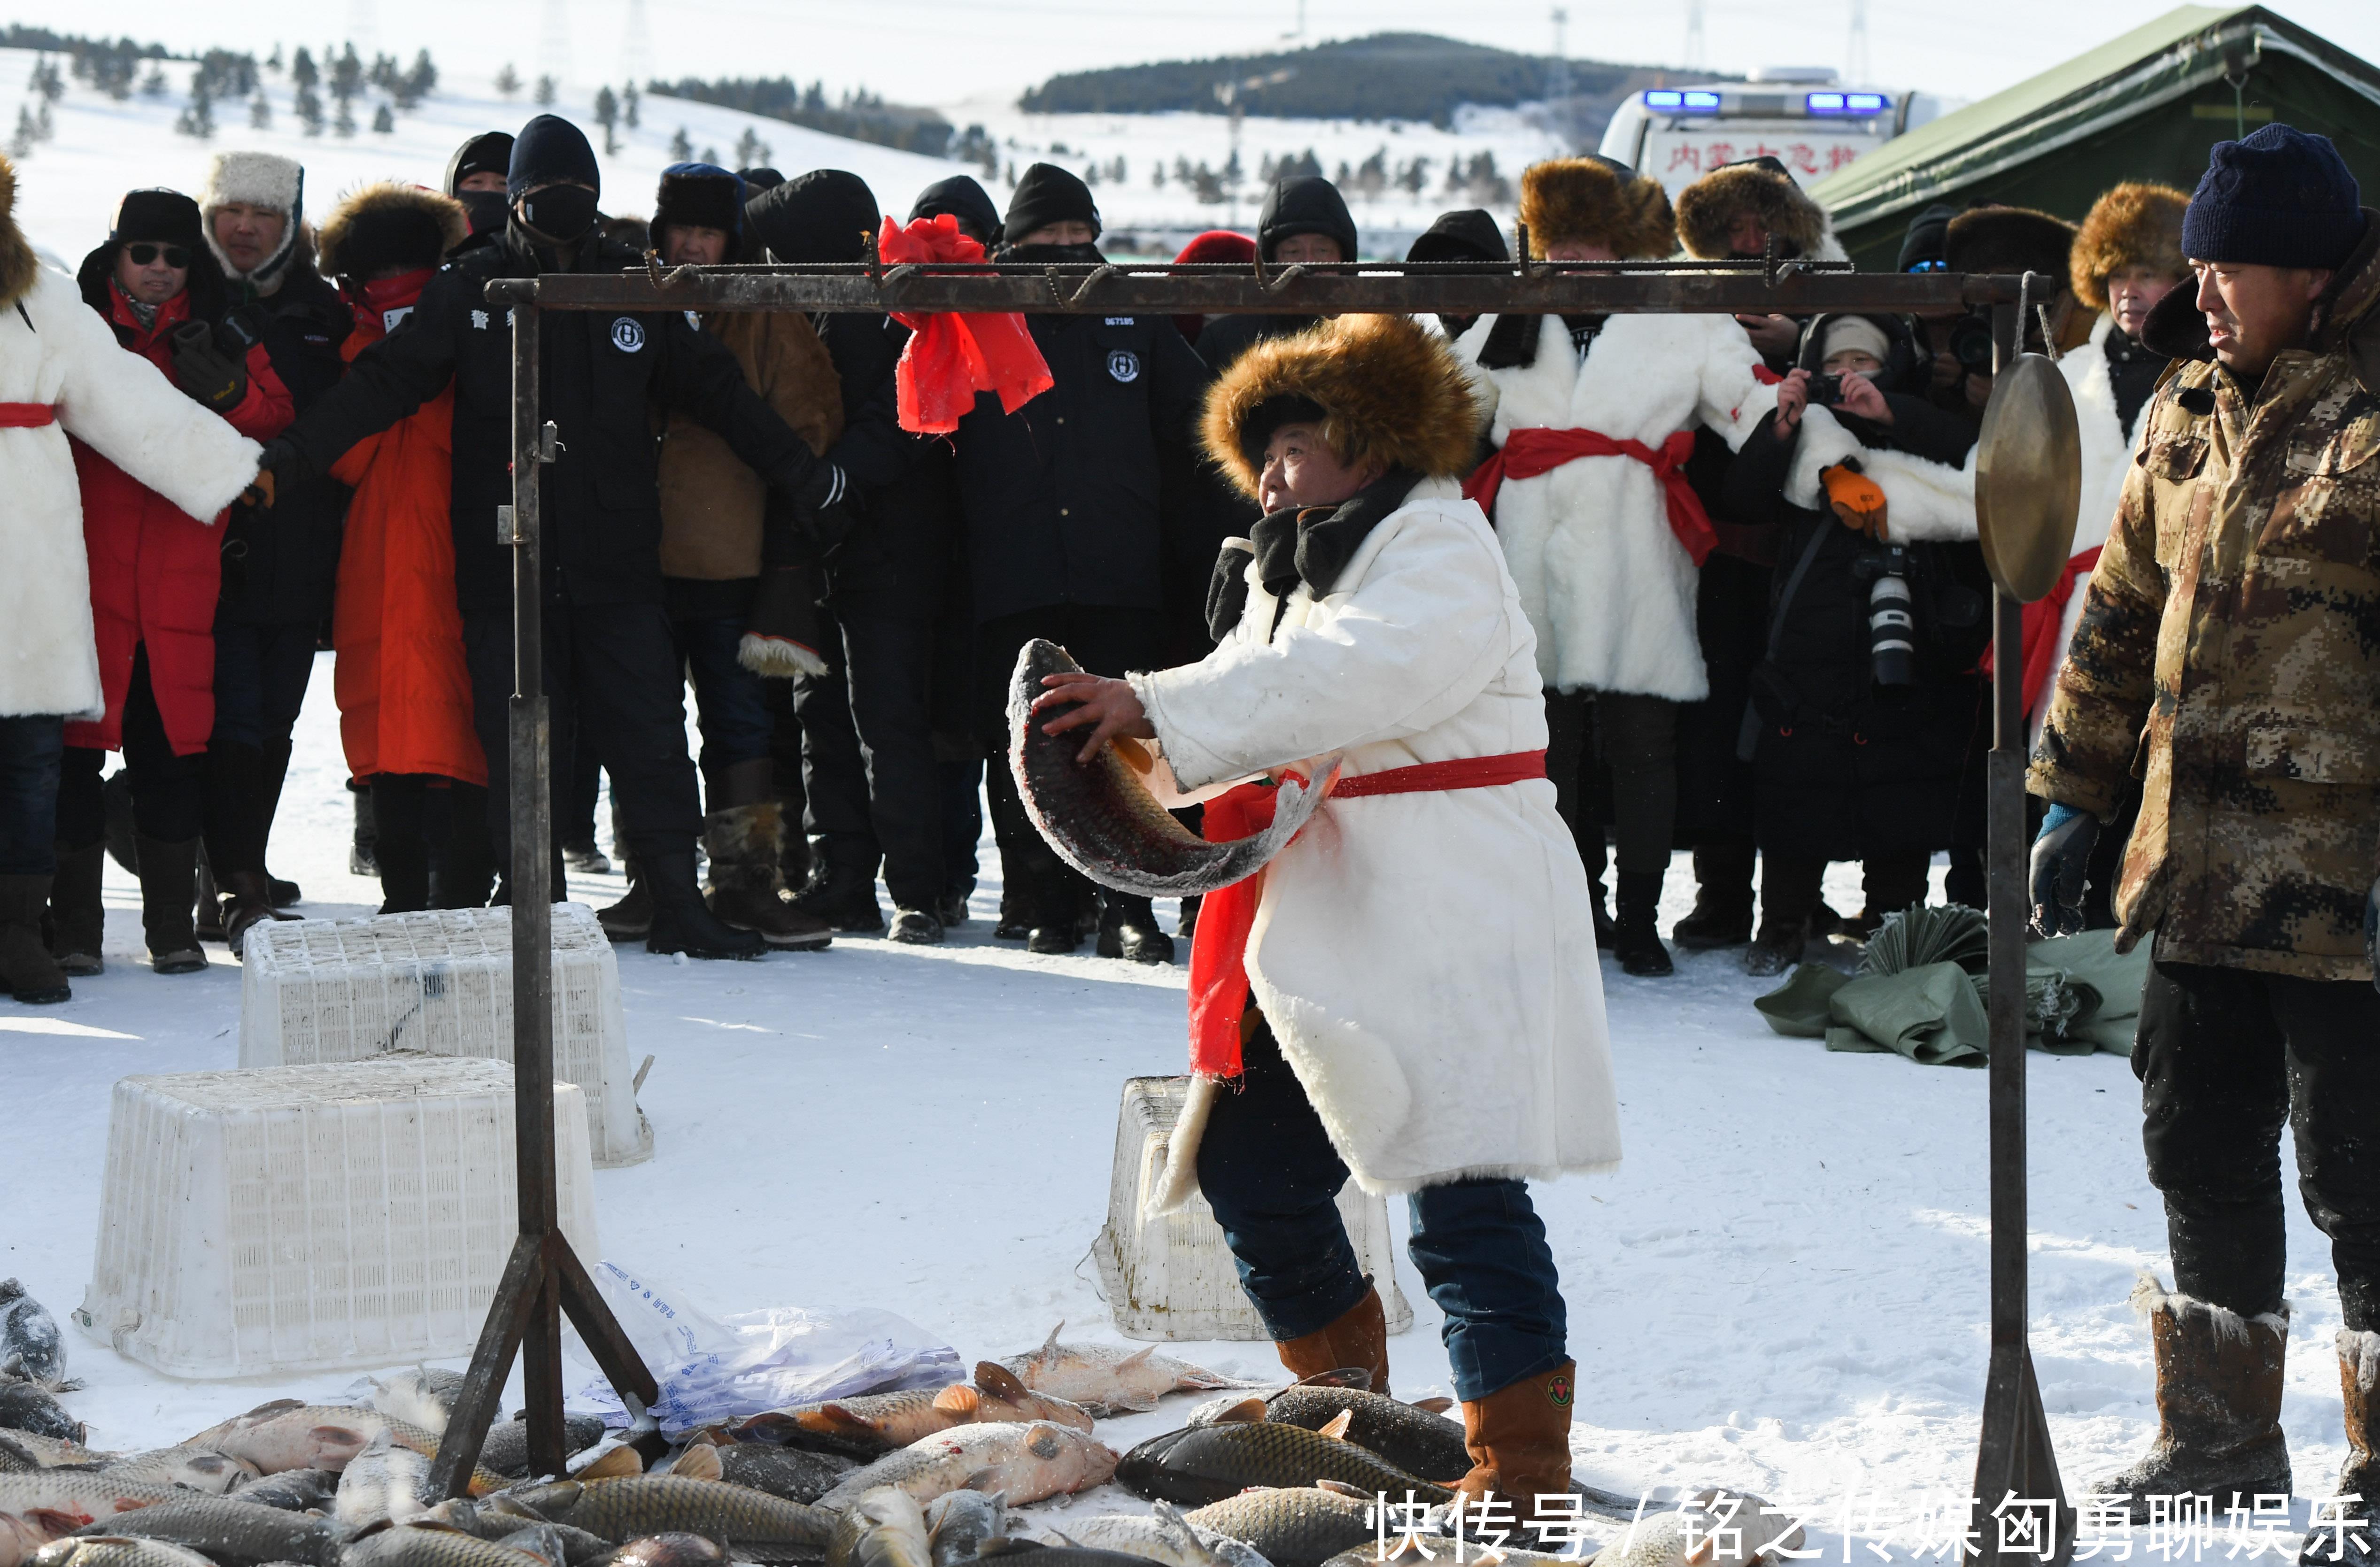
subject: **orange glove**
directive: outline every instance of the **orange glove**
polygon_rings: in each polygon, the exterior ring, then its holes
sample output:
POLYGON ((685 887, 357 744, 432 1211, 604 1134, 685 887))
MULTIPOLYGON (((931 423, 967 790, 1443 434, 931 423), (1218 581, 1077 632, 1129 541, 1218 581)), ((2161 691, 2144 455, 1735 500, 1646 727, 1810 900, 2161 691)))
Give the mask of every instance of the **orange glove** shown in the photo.
POLYGON ((1887 537, 1887 499, 1880 486, 1846 464, 1823 469, 1820 476, 1830 507, 1844 526, 1883 543, 1887 537))

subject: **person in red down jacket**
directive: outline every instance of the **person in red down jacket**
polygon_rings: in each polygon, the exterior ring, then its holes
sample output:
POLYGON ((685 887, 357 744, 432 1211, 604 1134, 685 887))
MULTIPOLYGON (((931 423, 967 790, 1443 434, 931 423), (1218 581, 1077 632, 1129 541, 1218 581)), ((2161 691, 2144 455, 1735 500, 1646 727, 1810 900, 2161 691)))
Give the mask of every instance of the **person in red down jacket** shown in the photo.
MULTIPOLYGON (((58 812, 59 838, 67 854, 89 851, 105 838, 100 780, 106 750, 123 750, 131 777, 144 930, 153 966, 160 973, 191 973, 206 966, 193 929, 194 878, 204 808, 204 756, 214 723, 212 629, 221 579, 222 516, 194 518, 78 440, 72 447, 79 484, 104 713, 101 719, 67 724, 58 812)), ((109 238, 87 256, 77 274, 84 299, 112 328, 124 349, 147 358, 187 395, 251 439, 268 440, 294 418, 293 399, 272 368, 254 322, 225 308, 225 280, 203 239, 200 210, 191 197, 151 188, 125 196, 109 238)), ((60 908, 62 926, 79 911, 60 908)))

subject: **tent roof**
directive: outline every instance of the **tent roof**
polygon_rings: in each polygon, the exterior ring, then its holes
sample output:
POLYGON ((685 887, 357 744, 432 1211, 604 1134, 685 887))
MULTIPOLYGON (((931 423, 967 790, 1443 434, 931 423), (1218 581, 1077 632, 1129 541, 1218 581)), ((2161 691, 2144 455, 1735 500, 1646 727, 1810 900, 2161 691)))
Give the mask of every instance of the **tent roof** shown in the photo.
POLYGON ((2309 61, 2380 105, 2380 69, 2261 6, 2184 6, 2017 85, 1921 127, 1811 187, 1810 194, 1832 213, 1838 230, 1872 223, 1950 196, 1967 185, 2221 79, 2231 63, 2278 54, 2309 61))

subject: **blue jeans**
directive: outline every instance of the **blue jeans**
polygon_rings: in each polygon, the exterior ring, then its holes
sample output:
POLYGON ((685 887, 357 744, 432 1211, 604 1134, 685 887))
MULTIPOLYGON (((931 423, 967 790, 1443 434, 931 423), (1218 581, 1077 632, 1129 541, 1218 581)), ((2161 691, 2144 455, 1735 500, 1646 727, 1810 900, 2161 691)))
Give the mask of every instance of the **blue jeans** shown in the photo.
MULTIPOLYGON (((1244 1087, 1219 1096, 1197 1154, 1200 1187, 1221 1225, 1245 1290, 1277 1342, 1322 1330, 1357 1304, 1368 1286, 1335 1202, 1349 1173, 1266 1024, 1247 1041, 1244 1087)), ((1458 1398, 1475 1403, 1511 1384, 1552 1370, 1567 1360, 1565 1307, 1544 1227, 1521 1180, 1485 1178, 1427 1187, 1412 1195, 1409 1254, 1446 1319, 1442 1330, 1458 1398)))
POLYGON ((63 720, 55 714, 0 718, 0 875, 49 875, 55 872, 55 820, 63 753, 63 720))

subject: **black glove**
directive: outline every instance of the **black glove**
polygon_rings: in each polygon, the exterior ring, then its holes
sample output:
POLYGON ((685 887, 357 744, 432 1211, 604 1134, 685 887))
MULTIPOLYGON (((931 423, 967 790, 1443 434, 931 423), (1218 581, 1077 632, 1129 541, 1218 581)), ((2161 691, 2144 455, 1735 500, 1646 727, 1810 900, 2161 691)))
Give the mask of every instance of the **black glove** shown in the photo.
POLYGON ((172 334, 172 355, 176 383, 185 394, 214 413, 226 414, 238 406, 248 393, 249 380, 242 357, 227 354, 217 345, 213 329, 204 322, 189 322, 176 328, 172 334))
POLYGON ((240 499, 259 509, 270 509, 276 501, 278 489, 312 476, 313 470, 295 446, 283 436, 275 436, 263 444, 260 456, 258 474, 240 499))
POLYGON ((2031 933, 2037 939, 2075 934, 2083 929, 2082 905, 2088 862, 2101 825, 2092 813, 2053 804, 2031 854, 2030 868, 2031 933))
POLYGON ((837 465, 822 460, 813 462, 798 481, 771 486, 764 524, 763 543, 764 564, 771 566, 814 565, 830 557, 857 527, 860 520, 846 477, 837 465))

